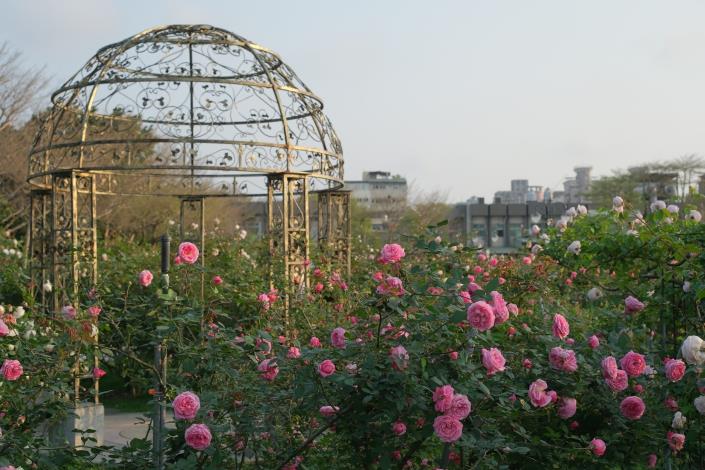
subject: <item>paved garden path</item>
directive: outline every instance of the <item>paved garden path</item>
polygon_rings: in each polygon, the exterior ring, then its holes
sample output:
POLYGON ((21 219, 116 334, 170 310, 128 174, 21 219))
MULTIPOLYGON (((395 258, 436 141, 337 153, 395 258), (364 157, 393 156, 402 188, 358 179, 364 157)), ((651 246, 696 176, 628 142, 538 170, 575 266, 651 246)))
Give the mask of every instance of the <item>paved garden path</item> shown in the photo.
MULTIPOLYGON (((135 412, 122 412, 112 409, 106 409, 104 420, 104 445, 119 447, 125 446, 131 439, 138 438, 144 438, 146 434, 151 439, 151 432, 148 432, 150 416, 143 413, 135 412)), ((166 428, 173 428, 174 424, 167 419, 166 428)))

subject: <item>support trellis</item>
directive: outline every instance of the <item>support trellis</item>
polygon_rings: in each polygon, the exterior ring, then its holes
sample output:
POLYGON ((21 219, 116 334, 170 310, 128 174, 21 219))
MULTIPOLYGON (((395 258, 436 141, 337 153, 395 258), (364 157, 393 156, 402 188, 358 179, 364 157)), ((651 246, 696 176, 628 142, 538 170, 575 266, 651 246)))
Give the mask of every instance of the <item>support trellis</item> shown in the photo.
POLYGON ((350 191, 344 190, 321 191, 318 195, 318 241, 321 251, 329 260, 332 268, 344 273, 349 277, 351 273, 351 231, 350 208, 350 191))

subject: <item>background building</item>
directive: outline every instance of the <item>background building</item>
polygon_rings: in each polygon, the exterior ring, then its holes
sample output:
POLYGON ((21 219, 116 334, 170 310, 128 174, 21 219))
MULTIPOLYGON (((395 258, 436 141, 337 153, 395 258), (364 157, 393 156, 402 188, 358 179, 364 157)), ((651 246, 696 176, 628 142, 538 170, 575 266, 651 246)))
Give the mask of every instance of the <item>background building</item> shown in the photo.
POLYGON ((371 219, 372 229, 376 231, 384 231, 388 229, 390 223, 394 223, 407 204, 408 189, 406 179, 398 175, 393 175, 389 172, 381 171, 367 171, 363 173, 362 180, 356 181, 345 181, 345 189, 352 190, 351 197, 358 207, 366 209, 371 219))

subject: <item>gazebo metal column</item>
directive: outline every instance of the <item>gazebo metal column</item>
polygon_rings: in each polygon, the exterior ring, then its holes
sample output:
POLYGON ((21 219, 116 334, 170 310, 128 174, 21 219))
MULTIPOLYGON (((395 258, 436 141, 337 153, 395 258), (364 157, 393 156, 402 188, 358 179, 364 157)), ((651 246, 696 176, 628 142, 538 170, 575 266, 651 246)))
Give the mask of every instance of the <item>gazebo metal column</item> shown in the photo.
POLYGON ((350 277, 351 269, 351 231, 350 208, 350 190, 331 190, 318 193, 318 242, 322 252, 328 257, 332 268, 340 270, 350 277))
POLYGON ((32 189, 30 193, 30 234, 29 265, 32 293, 43 313, 56 308, 51 304, 51 297, 44 286, 50 279, 52 266, 51 259, 51 191, 47 189, 32 189))
POLYGON ((307 268, 309 260, 309 183, 307 174, 281 173, 268 176, 267 210, 270 259, 270 289, 280 288, 283 292, 284 302, 284 323, 288 328, 289 320, 289 308, 292 300, 297 294, 305 292, 309 283, 307 268), (277 279, 281 279, 282 285, 277 285, 277 279))

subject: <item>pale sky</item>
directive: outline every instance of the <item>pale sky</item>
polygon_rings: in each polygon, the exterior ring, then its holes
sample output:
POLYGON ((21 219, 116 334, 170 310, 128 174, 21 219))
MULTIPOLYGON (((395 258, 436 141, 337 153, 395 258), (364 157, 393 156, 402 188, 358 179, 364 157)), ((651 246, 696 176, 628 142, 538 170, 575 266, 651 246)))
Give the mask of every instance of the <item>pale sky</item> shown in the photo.
POLYGON ((307 1, 192 1, 8 0, 1 5, 0 38, 24 53, 27 64, 44 65, 57 86, 81 67, 99 48, 155 25, 177 23, 205 23, 227 29, 277 52, 323 101, 343 144, 347 179, 359 179, 363 170, 386 170, 404 175, 417 189, 447 191, 451 202, 475 195, 489 197, 497 190, 508 189, 510 179, 528 178, 531 183, 557 189, 576 165, 593 165, 595 175, 643 162, 705 151, 705 1, 605 0, 428 1, 406 0, 307 1))

